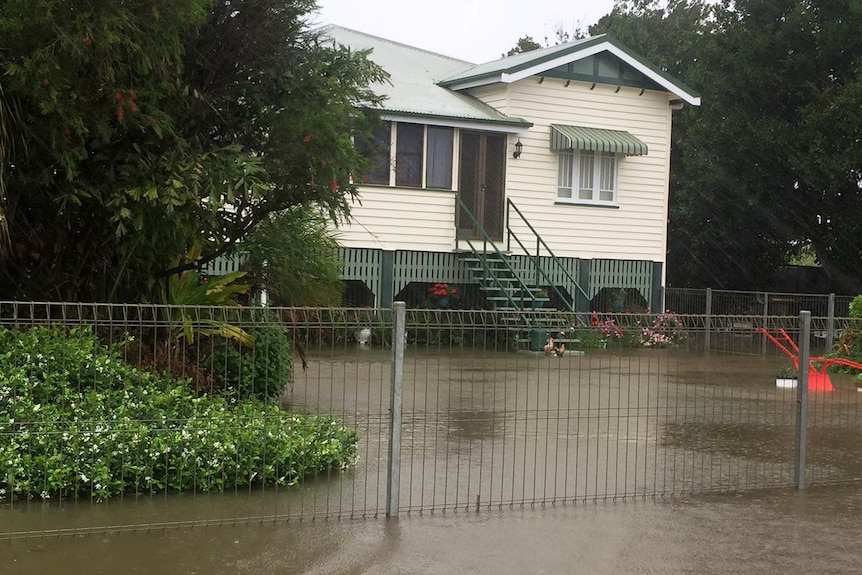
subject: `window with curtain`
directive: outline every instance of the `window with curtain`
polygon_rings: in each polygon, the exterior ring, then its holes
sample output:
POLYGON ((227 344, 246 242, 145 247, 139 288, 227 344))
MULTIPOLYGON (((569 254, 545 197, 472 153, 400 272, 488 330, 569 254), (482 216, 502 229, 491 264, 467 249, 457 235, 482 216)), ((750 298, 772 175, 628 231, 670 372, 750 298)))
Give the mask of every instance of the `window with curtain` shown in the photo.
POLYGON ((426 187, 431 188, 452 189, 453 152, 454 130, 451 128, 427 126, 426 172, 426 187))
POLYGON ((562 202, 612 205, 616 205, 617 155, 610 152, 597 152, 585 150, 559 152, 558 157, 557 200, 562 202))

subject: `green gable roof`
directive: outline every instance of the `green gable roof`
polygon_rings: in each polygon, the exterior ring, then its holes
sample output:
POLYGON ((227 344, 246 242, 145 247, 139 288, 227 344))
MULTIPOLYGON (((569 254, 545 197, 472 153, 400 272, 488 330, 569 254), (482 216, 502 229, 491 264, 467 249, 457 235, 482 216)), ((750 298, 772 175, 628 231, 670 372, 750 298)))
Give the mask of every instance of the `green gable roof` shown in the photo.
POLYGON ((501 82, 510 83, 531 75, 541 75, 547 72, 550 76, 558 75, 560 67, 566 64, 601 53, 609 53, 617 58, 644 76, 644 82, 653 82, 651 88, 666 90, 693 105, 700 105, 700 95, 680 81, 639 55, 630 50, 608 35, 600 35, 556 46, 532 51, 490 62, 462 70, 439 82, 440 85, 456 90, 501 82))

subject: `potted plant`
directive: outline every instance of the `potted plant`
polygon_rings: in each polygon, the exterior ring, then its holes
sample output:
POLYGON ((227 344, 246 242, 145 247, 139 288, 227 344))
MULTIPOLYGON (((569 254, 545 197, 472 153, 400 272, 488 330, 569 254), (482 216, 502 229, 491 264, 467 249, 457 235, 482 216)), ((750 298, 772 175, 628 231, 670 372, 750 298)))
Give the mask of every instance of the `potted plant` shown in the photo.
POLYGON ((441 308, 446 308, 452 299, 457 299, 459 296, 459 291, 454 287, 444 282, 437 282, 428 287, 427 291, 428 297, 432 305, 441 308))
POLYGON ((795 388, 798 383, 798 375, 796 367, 791 364, 785 364, 779 371, 776 377, 776 386, 783 388, 795 388))

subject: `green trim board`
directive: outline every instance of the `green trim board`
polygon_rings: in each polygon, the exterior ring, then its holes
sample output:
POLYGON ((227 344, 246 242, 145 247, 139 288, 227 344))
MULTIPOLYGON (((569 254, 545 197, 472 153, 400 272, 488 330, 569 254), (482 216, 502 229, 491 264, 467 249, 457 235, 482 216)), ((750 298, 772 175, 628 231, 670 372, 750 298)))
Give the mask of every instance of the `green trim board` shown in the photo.
POLYGON ((648 145, 628 132, 624 131, 575 126, 571 126, 552 124, 550 128, 550 149, 555 150, 586 150, 619 153, 631 156, 648 155, 648 145))
POLYGON ((600 35, 557 46, 535 50, 470 68, 456 75, 439 82, 440 86, 458 90, 492 83, 517 81, 529 74, 539 75, 570 62, 586 58, 601 52, 610 53, 671 93, 696 106, 700 105, 700 95, 682 82, 631 50, 609 35, 600 35))

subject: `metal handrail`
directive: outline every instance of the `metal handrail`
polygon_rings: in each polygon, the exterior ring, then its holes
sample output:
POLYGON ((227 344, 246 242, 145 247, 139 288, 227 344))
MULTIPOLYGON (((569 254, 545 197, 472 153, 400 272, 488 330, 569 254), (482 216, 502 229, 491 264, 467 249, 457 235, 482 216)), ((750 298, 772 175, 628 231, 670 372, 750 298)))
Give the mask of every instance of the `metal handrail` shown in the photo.
MULTIPOLYGON (((510 264, 508 260, 498 247, 478 220, 460 197, 456 197, 459 206, 468 216, 483 238, 483 252, 487 252, 488 243, 492 247, 494 252, 499 256, 499 260, 503 262, 506 268, 512 275, 516 279, 522 294, 527 293, 532 301, 533 309, 538 301, 533 292, 524 282, 519 275, 510 264)), ((525 300, 522 295, 520 308, 505 288, 500 280, 492 271, 485 258, 478 257, 486 276, 493 280, 512 308, 519 309, 523 312, 523 304, 525 300)), ((478 250, 476 249, 471 240, 465 238, 465 241, 475 255, 479 256, 478 250)), ((529 326, 531 323, 527 315, 522 313, 520 318, 529 326)))
POLYGON ((537 272, 538 272, 547 283, 547 284, 564 304, 565 304, 569 312, 576 312, 575 306, 570 303, 569 302, 544 270, 539 263, 539 255, 532 256, 518 236, 509 229, 509 235, 515 239, 515 240, 521 248, 533 262, 537 272))
MULTIPOLYGON (((538 271, 542 269, 539 262, 540 252, 540 246, 544 247, 553 262, 561 269, 565 276, 583 297, 587 302, 590 299, 588 295, 569 272, 562 264, 558 257, 554 254, 550 247, 523 214, 512 201, 511 199, 507 198, 507 211, 506 226, 508 237, 514 237, 518 243, 529 257, 531 254, 512 230, 511 225, 511 219, 509 215, 508 208, 512 208, 526 225, 536 238, 536 254, 534 258, 534 263, 538 271)), ((556 290, 556 287, 548 280, 550 285, 556 290)), ((544 279, 548 279, 547 275, 543 273, 544 279)), ((557 290, 557 295, 561 295, 557 290)), ((565 298, 560 298, 565 302, 565 298)))

